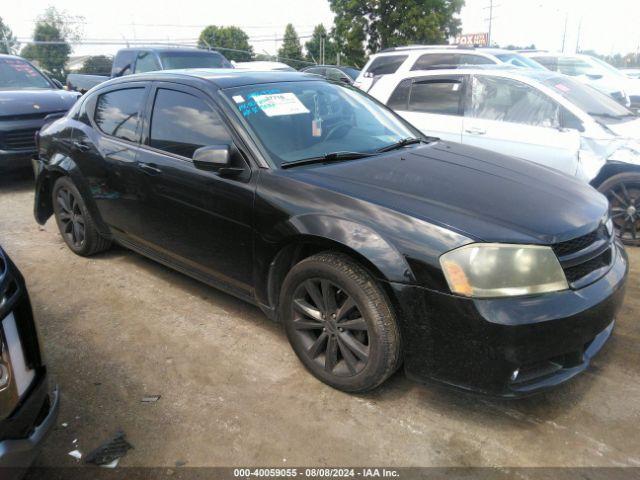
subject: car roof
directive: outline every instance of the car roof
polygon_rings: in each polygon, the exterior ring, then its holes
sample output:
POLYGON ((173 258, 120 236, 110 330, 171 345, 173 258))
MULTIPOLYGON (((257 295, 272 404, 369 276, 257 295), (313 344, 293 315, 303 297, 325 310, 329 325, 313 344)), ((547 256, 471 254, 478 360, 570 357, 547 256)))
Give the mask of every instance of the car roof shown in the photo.
POLYGON ((143 50, 148 51, 152 51, 158 53, 172 53, 179 52, 200 53, 204 54, 215 53, 220 53, 214 50, 206 50, 193 47, 169 47, 165 46, 161 47, 155 46, 141 46, 139 47, 132 47, 119 49, 118 51, 130 51, 137 52, 143 50))
POLYGON ((104 83, 110 85, 138 80, 159 81, 183 80, 191 79, 208 83, 215 89, 222 89, 259 84, 301 81, 323 81, 320 76, 294 71, 255 71, 240 69, 184 69, 182 70, 167 70, 124 76, 104 83))
POLYGON ((517 54, 518 52, 511 50, 489 47, 478 47, 459 45, 411 45, 407 46, 387 48, 371 56, 409 52, 440 53, 450 53, 471 54, 484 53, 490 55, 509 53, 517 54))
POLYGON ((515 79, 531 79, 542 82, 554 78, 560 79, 566 76, 555 71, 547 70, 533 69, 509 66, 510 65, 497 65, 492 67, 486 66, 478 66, 458 68, 453 68, 437 70, 416 70, 402 74, 393 74, 397 77, 404 76, 405 78, 419 76, 431 76, 462 75, 485 74, 500 76, 515 79))

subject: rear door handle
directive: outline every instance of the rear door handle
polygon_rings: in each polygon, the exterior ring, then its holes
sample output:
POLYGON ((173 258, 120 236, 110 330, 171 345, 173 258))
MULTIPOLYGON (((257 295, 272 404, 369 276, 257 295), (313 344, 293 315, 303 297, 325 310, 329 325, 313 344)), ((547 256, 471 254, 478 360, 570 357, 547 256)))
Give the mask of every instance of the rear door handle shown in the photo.
POLYGON ((465 132, 470 134, 477 135, 484 135, 487 133, 486 130, 483 129, 478 127, 473 127, 466 129, 465 132))
POLYGON ((139 163, 138 166, 142 171, 149 175, 158 175, 162 173, 162 170, 152 163, 139 163))
POLYGON ((83 152, 89 151, 91 148, 91 146, 83 142, 78 141, 74 141, 73 144, 74 149, 83 152))

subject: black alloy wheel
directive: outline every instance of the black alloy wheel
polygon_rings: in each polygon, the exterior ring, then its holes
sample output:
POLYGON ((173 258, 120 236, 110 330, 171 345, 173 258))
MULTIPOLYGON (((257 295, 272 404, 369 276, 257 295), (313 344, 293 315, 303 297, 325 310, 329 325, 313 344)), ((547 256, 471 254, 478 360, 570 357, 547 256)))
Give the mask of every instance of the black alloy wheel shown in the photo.
POLYGON ((363 268, 350 257, 341 253, 325 252, 304 259, 293 267, 284 280, 280 297, 279 315, 284 324, 291 345, 300 360, 313 375, 334 388, 353 393, 372 390, 386 380, 399 366, 401 355, 400 335, 394 312, 388 299, 378 282, 363 268))
POLYGON ((304 281, 297 289, 293 301, 294 313, 293 327, 300 343, 304 346, 309 358, 328 373, 338 376, 352 376, 362 371, 368 362, 370 337, 368 327, 353 297, 346 293, 343 288, 328 280, 316 278, 304 281))
POLYGON ((107 250, 111 245, 111 240, 102 236, 98 231, 94 221, 80 193, 69 177, 61 177, 56 180, 53 188, 52 199, 54 213, 58 227, 63 239, 69 248, 75 253, 82 256, 89 256, 107 250))
POLYGON ((81 249, 85 241, 85 220, 78 201, 74 193, 67 188, 63 186, 56 191, 56 200, 58 207, 58 212, 57 216, 61 225, 60 231, 67 243, 73 245, 76 249, 81 249))
POLYGON ((616 235, 627 245, 636 246, 640 245, 640 174, 632 173, 623 173, 614 176, 607 180, 600 186, 599 191, 605 195, 609 201, 611 217, 616 231, 616 235))

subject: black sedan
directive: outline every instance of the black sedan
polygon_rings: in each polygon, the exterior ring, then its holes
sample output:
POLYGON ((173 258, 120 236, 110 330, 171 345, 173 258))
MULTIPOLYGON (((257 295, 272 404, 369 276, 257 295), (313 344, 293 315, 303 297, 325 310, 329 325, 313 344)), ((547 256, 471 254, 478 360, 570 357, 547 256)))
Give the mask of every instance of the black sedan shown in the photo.
POLYGON ((29 167, 31 158, 36 152, 34 135, 49 119, 61 116, 69 110, 80 95, 76 92, 68 92, 61 89, 61 85, 50 79, 30 63, 19 57, 8 55, 0 55, 0 172, 29 167))
POLYGON ((35 214, 41 224, 54 214, 64 240, 72 251, 85 257, 105 250, 115 242, 259 306, 270 317, 283 323, 292 347, 304 365, 324 383, 352 393, 376 388, 402 364, 410 377, 434 379, 467 389, 507 396, 522 396, 561 383, 585 369, 612 332, 615 315, 622 302, 628 267, 625 252, 614 236, 606 199, 584 183, 535 164, 481 150, 426 138, 391 111, 356 89, 305 73, 194 71, 149 73, 110 81, 85 96, 65 117, 44 128, 39 137, 35 214))
POLYGON ((41 357, 36 328, 25 283, 20 273, 0 247, 0 471, 2 479, 20 478, 37 454, 44 440, 55 424, 59 408, 58 388, 49 389, 47 371, 41 357))

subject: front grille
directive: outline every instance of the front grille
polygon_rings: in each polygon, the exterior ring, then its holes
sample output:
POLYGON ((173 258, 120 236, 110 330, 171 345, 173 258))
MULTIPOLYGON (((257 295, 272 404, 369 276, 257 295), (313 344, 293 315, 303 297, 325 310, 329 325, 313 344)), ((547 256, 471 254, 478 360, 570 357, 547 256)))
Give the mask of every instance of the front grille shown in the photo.
POLYGON ((567 280, 570 283, 574 283, 592 273, 611 264, 612 253, 610 248, 593 259, 592 259, 578 265, 564 269, 567 280))
POLYGON ((563 242, 554 245, 553 249, 557 256, 560 257, 578 252, 590 246, 599 238, 608 236, 604 225, 601 225, 598 229, 588 234, 578 238, 563 242))
POLYGON ((36 128, 24 128, 19 130, 13 130, 3 133, 0 137, 0 143, 5 150, 15 150, 36 149, 36 140, 35 136, 38 129, 36 128))
POLYGON ((36 149, 35 134, 38 130, 37 128, 30 128, 28 129, 22 129, 3 132, 0 136, 0 143, 5 150, 13 150, 36 149))
POLYGON ((599 278, 594 272, 600 272, 603 276, 606 271, 605 268, 611 265, 613 257, 612 244, 612 238, 603 223, 598 229, 583 236, 553 245, 552 247, 558 258, 563 269, 568 282, 573 288, 580 288, 599 278))

